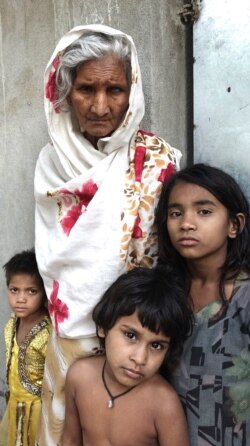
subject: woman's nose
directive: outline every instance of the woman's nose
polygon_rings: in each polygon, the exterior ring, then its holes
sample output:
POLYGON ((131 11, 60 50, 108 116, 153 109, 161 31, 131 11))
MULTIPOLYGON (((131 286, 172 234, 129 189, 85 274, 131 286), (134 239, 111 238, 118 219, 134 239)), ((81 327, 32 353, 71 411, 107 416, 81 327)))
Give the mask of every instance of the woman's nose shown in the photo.
POLYGON ((91 107, 91 111, 100 117, 104 115, 108 112, 109 108, 108 105, 108 101, 107 94, 104 92, 98 92, 100 93, 96 93, 93 99, 93 102, 91 107))

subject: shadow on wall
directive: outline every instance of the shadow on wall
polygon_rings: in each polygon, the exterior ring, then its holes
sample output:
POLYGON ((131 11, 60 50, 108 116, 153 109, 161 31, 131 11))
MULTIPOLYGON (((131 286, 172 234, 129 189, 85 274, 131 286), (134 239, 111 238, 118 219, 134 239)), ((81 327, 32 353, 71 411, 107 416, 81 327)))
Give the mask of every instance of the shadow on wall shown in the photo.
POLYGON ((6 383, 4 382, 6 381, 1 378, 0 377, 1 389, 3 389, 4 390, 0 390, 0 422, 4 414, 5 408, 5 388, 7 391, 6 383))

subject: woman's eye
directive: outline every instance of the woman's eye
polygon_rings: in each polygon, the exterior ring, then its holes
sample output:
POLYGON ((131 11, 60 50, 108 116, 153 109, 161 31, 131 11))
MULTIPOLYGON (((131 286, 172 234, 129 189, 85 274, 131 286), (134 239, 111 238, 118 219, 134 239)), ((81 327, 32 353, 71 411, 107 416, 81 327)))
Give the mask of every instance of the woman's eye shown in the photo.
POLYGON ((114 87, 110 87, 110 92, 113 94, 119 94, 123 91, 121 87, 115 86, 114 87))
POLYGON ((77 89, 83 93, 91 93, 92 89, 92 87, 88 85, 82 85, 77 89))

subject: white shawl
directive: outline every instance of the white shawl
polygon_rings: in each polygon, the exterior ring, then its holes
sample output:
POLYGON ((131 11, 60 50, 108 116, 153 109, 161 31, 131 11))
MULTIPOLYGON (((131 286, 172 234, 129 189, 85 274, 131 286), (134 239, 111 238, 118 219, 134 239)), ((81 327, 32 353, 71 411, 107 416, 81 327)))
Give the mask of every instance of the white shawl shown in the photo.
POLYGON ((123 272, 132 267, 140 265, 152 266, 156 257, 156 243, 153 219, 161 185, 162 177, 177 165, 181 153, 167 145, 163 140, 143 132, 138 135, 137 130, 144 113, 144 100, 141 81, 141 76, 135 47, 132 38, 118 31, 103 25, 89 25, 75 27, 60 40, 49 62, 45 72, 45 110, 51 142, 42 150, 37 163, 35 175, 36 219, 36 252, 39 268, 44 281, 49 302, 49 310, 57 335, 68 338, 77 338, 93 336, 96 331, 91 316, 93 308, 109 285, 123 272), (82 135, 70 112, 58 112, 53 105, 53 85, 55 72, 60 54, 68 46, 82 35, 87 29, 112 35, 121 34, 128 39, 131 45, 132 82, 128 109, 123 121, 113 134, 98 141, 98 151, 82 135))

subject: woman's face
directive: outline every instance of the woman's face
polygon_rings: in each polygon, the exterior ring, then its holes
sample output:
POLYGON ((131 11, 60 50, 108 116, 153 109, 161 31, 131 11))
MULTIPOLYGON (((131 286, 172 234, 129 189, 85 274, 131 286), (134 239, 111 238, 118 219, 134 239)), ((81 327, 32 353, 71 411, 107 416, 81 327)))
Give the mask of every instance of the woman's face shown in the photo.
POLYGON ((76 77, 69 95, 69 102, 73 108, 82 132, 89 141, 96 147, 99 139, 110 135, 117 129, 123 118, 129 104, 129 96, 130 90, 126 76, 125 65, 120 59, 110 54, 102 58, 93 60, 86 62, 78 68, 76 77))

